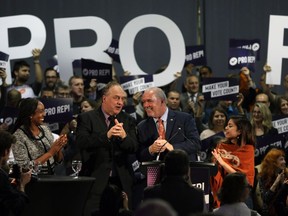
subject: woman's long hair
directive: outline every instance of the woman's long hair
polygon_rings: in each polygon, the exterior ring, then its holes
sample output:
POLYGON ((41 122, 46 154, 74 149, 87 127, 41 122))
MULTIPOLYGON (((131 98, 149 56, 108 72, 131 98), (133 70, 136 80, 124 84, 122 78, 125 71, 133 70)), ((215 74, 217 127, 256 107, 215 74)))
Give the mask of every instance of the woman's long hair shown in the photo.
MULTIPOLYGON (((253 129, 252 131, 252 126, 250 122, 246 117, 239 115, 235 116, 231 116, 230 119, 231 120, 234 122, 237 127, 237 129, 241 131, 241 133, 239 137, 237 139, 237 144, 240 146, 248 144, 254 146, 255 144, 255 137, 253 129)), ((231 143, 231 140, 225 138, 224 143, 231 143)))
MULTIPOLYGON (((253 112, 255 107, 258 107, 260 112, 262 115, 263 121, 262 119, 262 124, 264 129, 264 133, 266 133, 273 127, 272 122, 272 115, 270 110, 266 104, 262 103, 257 103, 253 106, 252 110, 252 114, 253 112)), ((251 118, 251 122, 253 129, 254 132, 255 124, 253 117, 251 118)))
POLYGON ((27 133, 33 137, 31 131, 30 132, 31 121, 31 117, 35 112, 37 108, 39 100, 35 98, 27 98, 19 101, 18 107, 19 111, 17 119, 15 123, 14 129, 13 132, 14 132, 19 128, 22 126, 24 127, 26 133, 27 133))
POLYGON ((214 125, 213 122, 214 116, 217 110, 220 113, 224 114, 226 119, 225 122, 223 130, 227 124, 228 120, 228 116, 226 112, 223 108, 219 107, 215 107, 211 112, 209 117, 208 124, 208 128, 212 130, 214 129, 214 125))
MULTIPOLYGON (((259 174, 260 177, 266 180, 266 184, 265 187, 268 188, 273 184, 277 176, 277 171, 279 168, 277 163, 277 159, 282 156, 285 158, 285 154, 283 150, 275 148, 272 148, 265 156, 261 164, 261 171, 259 174)), ((285 169, 285 173, 287 177, 288 176, 287 169, 285 169)))

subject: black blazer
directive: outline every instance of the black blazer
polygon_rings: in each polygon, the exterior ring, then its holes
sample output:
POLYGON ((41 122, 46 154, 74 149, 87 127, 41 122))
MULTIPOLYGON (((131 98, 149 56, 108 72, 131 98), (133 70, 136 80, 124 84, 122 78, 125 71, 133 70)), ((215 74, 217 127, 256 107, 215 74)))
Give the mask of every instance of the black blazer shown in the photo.
MULTIPOLYGON (((174 149, 181 149, 187 152, 190 157, 190 161, 195 161, 197 152, 200 150, 200 140, 198 131, 197 131, 194 118, 189 114, 182 112, 174 111, 169 109, 167 118, 166 133, 166 140, 173 145, 174 149)), ((151 116, 138 124, 138 140, 140 145, 138 153, 138 159, 141 161, 151 161, 156 159, 156 154, 152 155, 149 152, 148 148, 158 137, 158 133, 156 125, 154 120, 151 116)), ((160 154, 160 159, 163 159, 166 153, 166 151, 160 154)))
POLYGON ((194 187, 186 182, 182 176, 169 176, 164 179, 160 184, 150 187, 146 188, 144 192, 144 200, 158 198, 162 199, 166 201, 178 212, 179 216, 187 216, 193 213, 199 213, 205 211, 204 193, 201 189, 194 187))
POLYGON ((124 191, 128 193, 131 192, 132 178, 132 165, 128 163, 127 159, 129 154, 136 152, 138 145, 136 134, 136 127, 135 120, 129 115, 121 111, 116 117, 118 121, 123 123, 123 126, 128 136, 124 140, 116 139, 108 140, 107 135, 108 128, 105 121, 105 117, 100 106, 99 109, 83 113, 78 116, 77 121, 76 142, 81 154, 83 165, 83 175, 92 176, 96 178, 98 190, 102 192, 107 184, 112 166, 112 161, 121 181, 124 191))

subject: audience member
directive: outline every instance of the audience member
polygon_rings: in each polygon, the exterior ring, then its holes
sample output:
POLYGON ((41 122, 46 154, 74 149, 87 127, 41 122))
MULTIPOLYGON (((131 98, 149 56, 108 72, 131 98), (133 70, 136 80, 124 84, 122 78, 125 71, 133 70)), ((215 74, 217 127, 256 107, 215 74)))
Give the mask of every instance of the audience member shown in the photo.
POLYGON ((261 164, 260 168, 261 170, 259 174, 259 182, 260 190, 263 201, 263 206, 262 210, 261 215, 266 216, 270 215, 277 216, 283 216, 288 214, 288 170, 286 166, 285 154, 282 150, 274 148, 269 151, 264 158, 261 164))
POLYGON ((246 67, 242 67, 239 74, 240 81, 239 84, 239 92, 243 94, 244 98, 242 105, 243 108, 248 112, 250 112, 251 108, 251 106, 253 106, 255 99, 256 93, 257 95, 256 89, 256 85, 254 81, 252 80, 251 71, 246 67))
POLYGON ((275 114, 277 115, 284 116, 288 116, 288 96, 280 95, 282 96, 278 96, 276 101, 275 114))
POLYGON ((65 145, 67 141, 67 137, 64 135, 62 136, 54 142, 53 136, 49 128, 43 124, 44 119, 45 115, 45 109, 43 104, 39 100, 32 98, 28 98, 20 101, 19 104, 19 112, 18 117, 15 124, 14 134, 16 138, 17 142, 12 144, 12 148, 15 159, 20 166, 25 167, 29 165, 30 161, 34 161, 34 163, 38 163, 42 165, 41 174, 54 174, 54 166, 56 162, 61 162, 63 158, 62 149, 65 145))
POLYGON ((84 82, 82 77, 78 76, 71 76, 69 80, 70 93, 73 99, 73 115, 76 115, 80 113, 81 107, 80 108, 81 103, 84 99, 85 98, 84 93, 84 82))
POLYGON ((183 111, 191 114, 194 116, 195 112, 196 114, 197 104, 197 98, 199 95, 199 78, 195 75, 191 75, 186 78, 184 86, 186 90, 186 92, 182 93, 180 97, 180 101, 181 105, 183 111))
POLYGON ((71 98, 70 93, 70 91, 69 86, 65 85, 58 85, 55 89, 55 97, 58 98, 71 98))
POLYGON ((248 207, 245 203, 245 201, 249 196, 250 191, 251 187, 247 181, 246 175, 242 173, 238 172, 234 172, 236 173, 231 173, 225 176, 222 185, 218 194, 218 196, 221 202, 221 206, 213 211, 215 215, 243 216, 256 215, 260 216, 257 212, 250 209, 248 207))
POLYGON ((214 135, 224 131, 228 120, 228 117, 225 111, 220 107, 215 107, 212 111, 208 121, 208 129, 203 130, 200 135, 200 139, 201 141, 210 137, 214 135))
POLYGON ((81 104, 81 113, 84 112, 85 112, 98 108, 99 106, 96 101, 89 99, 84 99, 81 104))
POLYGON ((256 103, 252 109, 252 113, 251 122, 253 131, 256 137, 256 150, 257 154, 255 154, 255 165, 256 165, 260 164, 264 156, 263 147, 266 148, 270 148, 268 147, 277 141, 281 141, 280 147, 284 149, 285 143, 285 137, 283 136, 278 136, 278 132, 276 128, 273 127, 272 120, 272 115, 267 105, 262 103, 256 103))
POLYGON ((160 156, 160 159, 163 159, 166 153, 175 149, 181 149, 187 152, 191 161, 195 161, 197 153, 200 149, 200 141, 198 132, 196 128, 194 118, 190 115, 186 113, 174 111, 168 108, 166 104, 166 95, 160 88, 152 87, 146 90, 145 90, 142 96, 142 103, 147 115, 149 117, 138 124, 138 139, 140 144, 139 153, 139 161, 150 161, 154 160, 160 156))
POLYGON ((7 74, 6 75, 6 70, 2 68, 0 68, 0 78, 2 82, 2 83, 0 87, 1 88, 0 95, 0 112, 1 112, 3 108, 6 103, 7 85, 8 86, 6 82, 7 74))
POLYGON ((167 107, 171 109, 172 110, 177 111, 181 111, 180 102, 180 93, 176 90, 172 90, 167 93, 167 107))
POLYGON ((227 139, 222 140, 212 152, 214 159, 218 166, 218 173, 214 176, 211 177, 211 188, 213 193, 214 201, 214 207, 219 207, 220 202, 219 201, 217 195, 218 190, 220 189, 222 185, 223 179, 227 174, 232 173, 239 171, 247 175, 248 181, 250 186, 254 186, 254 150, 255 152, 254 143, 254 138, 251 124, 248 119, 242 116, 231 116, 225 129, 225 138, 227 139))
POLYGON ((242 93, 239 93, 238 97, 238 101, 236 102, 234 102, 230 100, 223 100, 219 101, 218 106, 219 106, 223 109, 224 109, 228 116, 229 117, 235 115, 245 115, 245 113, 242 107, 242 102, 243 104, 244 97, 242 93))
POLYGON ((40 98, 54 98, 54 91, 46 87, 45 87, 43 88, 42 88, 40 96, 40 98))
POLYGON ((255 99, 255 103, 262 103, 266 105, 267 105, 268 109, 270 106, 270 101, 268 95, 264 93, 260 93, 256 95, 255 99))
POLYGON ((54 92, 56 87, 57 87, 57 85, 59 81, 58 78, 59 80, 59 75, 57 71, 53 68, 49 67, 48 69, 47 67, 44 73, 44 80, 46 89, 48 89, 54 92))
POLYGON ((14 187, 11 183, 7 172, 3 168, 6 164, 9 157, 9 154, 11 150, 11 145, 16 142, 16 138, 9 133, 4 131, 0 131, 0 188, 0 208, 1 216, 16 215, 21 215, 22 210, 25 208, 25 204, 28 203, 28 198, 25 192, 25 188, 26 184, 30 181, 31 177, 31 171, 24 173, 20 173, 20 177, 19 184, 14 187))
MULTIPOLYGON (((85 215, 90 215, 92 210, 98 209, 101 195, 108 183, 114 183, 127 193, 129 200, 132 200, 131 190, 132 192, 133 177, 131 171, 131 165, 126 162, 128 155, 135 153, 138 146, 136 135, 136 127, 135 120, 129 115, 127 113, 121 112, 127 96, 125 92, 119 84, 115 82, 109 82, 103 90, 102 102, 101 106, 96 110, 92 110, 78 115, 77 123, 78 123, 76 134, 76 142, 81 154, 83 165, 82 175, 92 176, 96 178, 96 182, 93 187, 86 205, 85 215)), ((129 201, 129 207, 131 204, 129 201)))
POLYGON ((35 80, 31 86, 27 84, 28 79, 29 81, 30 73, 30 66, 26 61, 22 60, 18 61, 14 63, 13 72, 13 74, 15 78, 12 85, 9 86, 7 90, 8 91, 12 89, 16 89, 17 90, 21 93, 21 97, 24 98, 33 97, 37 97, 41 90, 43 78, 42 71, 39 59, 40 57, 41 50, 39 49, 33 49, 32 52, 34 60, 35 74, 35 80))
POLYGON ((104 190, 101 197, 100 202, 99 211, 95 212, 92 213, 91 216, 132 216, 132 211, 129 210, 128 203, 128 195, 117 186, 115 185, 109 184, 104 190))
POLYGON ((21 99, 21 93, 15 89, 11 89, 7 94, 7 99, 5 105, 2 110, 0 114, 0 118, 3 118, 3 122, 0 126, 0 130, 6 130, 10 132, 12 132, 14 127, 14 120, 17 116, 18 114, 18 110, 17 106, 19 102, 21 99))
POLYGON ((146 188, 144 192, 144 200, 158 198, 162 199, 166 201, 176 210, 179 215, 183 216, 187 216, 192 213, 203 212, 205 208, 204 193, 201 189, 192 186, 190 179, 190 169, 189 158, 186 152, 180 149, 176 149, 168 153, 165 158, 165 177, 160 184, 146 188))
POLYGON ((151 200, 144 201, 135 212, 134 216, 178 216, 178 215, 175 211, 168 203, 163 200, 159 199, 149 199, 151 200))

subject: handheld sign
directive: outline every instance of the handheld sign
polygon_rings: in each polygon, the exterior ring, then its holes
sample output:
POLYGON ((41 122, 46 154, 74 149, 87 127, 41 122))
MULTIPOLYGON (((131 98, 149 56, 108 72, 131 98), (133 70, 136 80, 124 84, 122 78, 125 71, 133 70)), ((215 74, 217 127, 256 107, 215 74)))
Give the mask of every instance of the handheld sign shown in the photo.
POLYGON ((113 39, 110 45, 106 51, 105 51, 113 60, 114 61, 120 63, 119 50, 119 42, 117 40, 113 39))
POLYGON ((229 42, 229 47, 232 48, 236 48, 249 50, 253 51, 255 56, 256 56, 256 60, 260 61, 260 52, 261 46, 260 39, 253 39, 249 40, 245 39, 230 39, 229 42))
POLYGON ((194 64, 192 65, 197 66, 206 65, 206 61, 205 46, 203 45, 199 45, 197 46, 186 46, 186 52, 185 61, 185 65, 190 64, 194 64))
POLYGON ((253 51, 245 49, 234 48, 230 48, 229 51, 228 68, 231 69, 240 69, 243 67, 247 67, 251 70, 254 71, 256 59, 255 54, 253 51))
POLYGON ((136 75, 132 76, 121 76, 120 78, 120 82, 122 87, 126 92, 127 90, 128 95, 131 96, 136 93, 139 92, 141 92, 149 88, 154 86, 153 77, 153 75, 136 75))
POLYGON ((5 53, 0 51, 0 69, 2 69, 6 70, 9 57, 9 55, 5 53))
POLYGON ((226 78, 203 78, 202 92, 204 96, 205 100, 229 100, 236 101, 239 93, 239 83, 237 79, 235 78, 228 78, 224 77, 226 78))

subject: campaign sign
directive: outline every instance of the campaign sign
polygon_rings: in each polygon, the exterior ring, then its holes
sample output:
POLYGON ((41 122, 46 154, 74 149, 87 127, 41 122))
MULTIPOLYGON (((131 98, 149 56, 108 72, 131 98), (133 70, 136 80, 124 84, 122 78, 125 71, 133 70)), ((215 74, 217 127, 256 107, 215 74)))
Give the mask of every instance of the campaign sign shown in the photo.
POLYGON ((7 124, 8 128, 8 131, 12 132, 12 130, 14 126, 16 120, 18 116, 18 112, 19 112, 18 108, 8 107, 4 107, 0 115, 0 119, 1 123, 3 123, 7 124))
POLYGON ((285 135, 283 134, 266 134, 268 135, 258 136, 256 138, 255 159, 255 165, 256 165, 260 164, 264 157, 267 152, 267 149, 272 147, 279 148, 284 150, 285 148, 285 141, 286 143, 285 135))
POLYGON ((273 119, 272 124, 273 122, 273 127, 277 129, 279 134, 288 133, 288 117, 286 116, 287 117, 281 116, 274 116, 273 119))
POLYGON ((208 167, 192 167, 190 168, 191 176, 190 174, 192 185, 203 190, 205 195, 205 204, 209 205, 209 201, 210 183, 210 171, 208 167))
POLYGON ((217 144, 220 139, 225 137, 224 132, 220 132, 216 134, 207 138, 203 140, 201 140, 200 160, 203 161, 207 162, 211 162, 212 150, 215 148, 217 144))
POLYGON ((123 89, 128 92, 128 95, 131 96, 136 93, 139 92, 145 91, 147 89, 154 86, 153 77, 153 75, 135 75, 133 76, 123 76, 119 77, 120 82, 123 89))
POLYGON ((240 69, 243 67, 247 67, 252 71, 254 71, 256 59, 254 52, 250 50, 245 49, 233 48, 229 48, 229 56, 228 63, 229 69, 240 69))
POLYGON ((249 40, 243 39, 230 39, 229 42, 229 47, 232 48, 236 48, 245 49, 253 51, 255 56, 256 56, 256 60, 260 61, 260 50, 261 46, 260 39, 253 39, 249 40))
POLYGON ((222 78, 218 77, 220 78, 203 78, 202 92, 204 96, 205 100, 229 100, 236 101, 239 93, 239 81, 235 78, 222 78))
POLYGON ((83 59, 82 57, 81 61, 82 69, 82 76, 85 80, 86 87, 87 86, 89 86, 89 83, 91 79, 97 79, 97 87, 99 88, 101 86, 105 85, 112 80, 112 66, 111 64, 107 64, 94 61, 95 60, 83 59))
POLYGON ((205 46, 203 45, 198 45, 196 46, 186 46, 185 64, 185 65, 190 64, 194 64, 192 65, 196 66, 206 65, 206 59, 205 50, 205 46))
POLYGON ((106 51, 105 51, 113 60, 114 61, 120 63, 119 50, 119 42, 117 40, 113 39, 112 40, 112 41, 110 45, 106 51))
POLYGON ((5 53, 0 51, 0 69, 6 69, 7 68, 8 58, 9 60, 9 55, 5 53))
POLYGON ((50 124, 55 123, 66 123, 72 120, 73 112, 73 103, 72 98, 39 98, 40 101, 44 104, 45 110, 45 122, 50 124))

